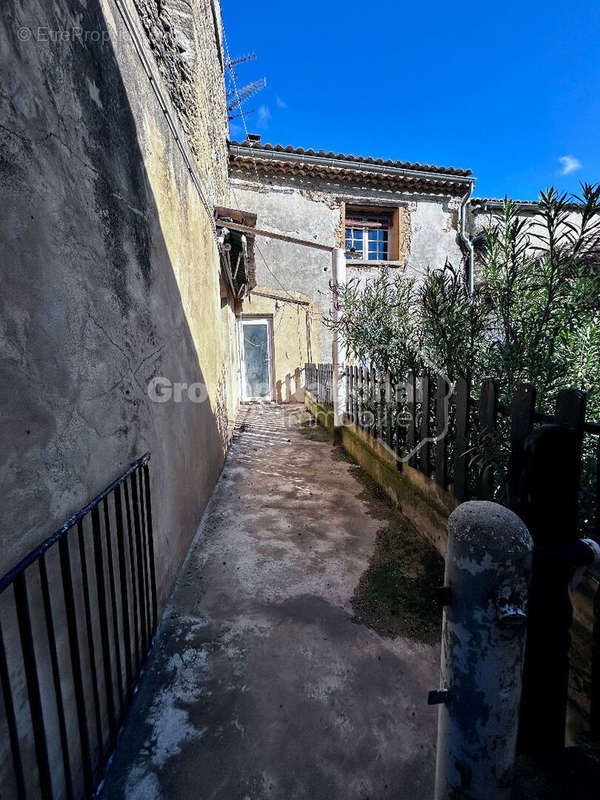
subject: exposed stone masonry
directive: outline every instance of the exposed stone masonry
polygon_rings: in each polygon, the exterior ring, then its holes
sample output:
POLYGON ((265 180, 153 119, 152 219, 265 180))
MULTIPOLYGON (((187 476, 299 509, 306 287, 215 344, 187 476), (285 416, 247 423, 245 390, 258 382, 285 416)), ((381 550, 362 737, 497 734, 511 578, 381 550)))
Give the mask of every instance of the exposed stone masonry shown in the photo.
POLYGON ((223 183, 222 176, 227 174, 227 151, 223 131, 227 129, 223 74, 223 55, 220 30, 215 30, 215 20, 220 21, 219 4, 215 5, 215 15, 209 0, 133 0, 165 87, 176 110, 201 174, 208 184, 210 191, 209 201, 217 205, 227 193, 227 187, 223 183), (215 40, 220 51, 220 59, 215 51, 215 40), (203 153, 210 153, 210 159, 203 157, 203 153), (206 58, 209 53, 216 53, 212 58, 206 58))

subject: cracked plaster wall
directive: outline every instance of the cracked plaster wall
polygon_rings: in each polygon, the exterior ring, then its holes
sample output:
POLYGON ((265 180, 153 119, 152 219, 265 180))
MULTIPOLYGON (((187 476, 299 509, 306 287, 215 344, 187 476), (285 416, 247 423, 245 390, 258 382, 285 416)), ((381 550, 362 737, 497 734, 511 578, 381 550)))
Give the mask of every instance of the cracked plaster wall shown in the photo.
MULTIPOLYGON (((344 203, 381 205, 401 208, 399 221, 401 233, 400 260, 405 263, 405 274, 420 278, 428 267, 442 267, 448 258, 455 265, 462 263, 463 257, 458 241, 458 198, 420 195, 362 187, 358 185, 328 183, 314 179, 294 180, 280 176, 266 176, 234 170, 232 176, 232 191, 238 206, 257 214, 257 227, 264 228, 333 246, 344 246, 344 203)), ((327 253, 280 241, 260 238, 259 246, 264 258, 257 252, 256 267, 257 283, 268 290, 299 292, 312 299, 321 318, 330 312, 331 256, 327 253)), ((318 336, 319 351, 322 361, 331 361, 331 333, 321 324, 318 336)), ((379 268, 359 267, 348 264, 346 277, 363 281, 377 274, 379 268)), ((250 313, 247 300, 244 305, 244 313, 250 313)), ((279 346, 285 348, 288 341, 282 341, 279 346)), ((275 351, 278 347, 278 340, 275 336, 275 351)))
MULTIPOLYGON (((0 231, 3 244, 0 341, 1 473, 0 575, 11 568, 145 452, 150 451, 155 554, 160 611, 195 532, 221 469, 238 401, 238 363, 235 315, 220 297, 218 252, 210 221, 114 0, 31 0, 26 4, 4 3, 0 12, 0 55, 3 78, 0 99, 0 183, 3 198, 0 231), (159 375, 178 382, 205 384, 209 398, 204 402, 150 402, 147 383, 159 375)), ((228 205, 225 106, 220 59, 209 0, 193 0, 194 68, 186 85, 196 100, 184 129, 194 128, 193 152, 207 202, 228 205)), ((22 737, 22 754, 31 796, 39 796, 18 637, 7 591, 0 607, 22 737)), ((42 633, 35 641, 51 767, 57 798, 62 796, 63 775, 51 677, 42 633)), ((0 779, 3 797, 15 796, 7 736, 0 736, 0 779)), ((78 740, 73 688, 66 676, 63 684, 68 730, 78 740)), ((59 600, 55 608, 58 652, 67 659, 66 629, 59 600)), ((46 554, 53 598, 60 583, 56 547, 46 554)), ((39 587, 32 579, 29 599, 33 620, 41 619, 39 587)), ((136 23, 148 61, 159 65, 138 18, 136 23)), ((184 5, 170 2, 173 40, 178 42, 177 13, 184 5)), ((172 96, 174 119, 179 114, 168 75, 162 69, 165 96, 172 96)), ((83 647, 85 687, 90 704, 89 666, 83 647)), ((78 610, 82 599, 74 573, 78 610)), ((80 767, 74 763, 75 780, 81 781, 80 767)), ((91 586, 93 615, 98 606, 91 586)))
MULTIPOLYGON (((114 0, 33 0, 26 4, 3 4, 0 14, 3 83, 0 104, 0 176, 3 198, 0 227, 3 244, 1 312, 2 504, 0 574, 12 567, 145 451, 150 449, 159 599, 162 606, 220 470, 238 400, 237 347, 234 313, 220 300, 218 255, 209 220, 114 0), (154 376, 207 385, 208 402, 152 403, 145 389, 154 376), (38 30, 67 31, 67 36, 39 38, 38 30), (71 33, 76 29, 102 34, 85 40, 71 33)), ((220 58, 209 0, 192 2, 136 2, 144 21, 152 9, 170 9, 169 26, 163 25, 163 51, 180 43, 168 69, 145 42, 148 58, 155 58, 176 110, 194 99, 184 128, 194 132, 192 147, 208 203, 227 204, 226 115, 220 58), (174 69, 191 63, 178 99, 173 92, 174 69)))

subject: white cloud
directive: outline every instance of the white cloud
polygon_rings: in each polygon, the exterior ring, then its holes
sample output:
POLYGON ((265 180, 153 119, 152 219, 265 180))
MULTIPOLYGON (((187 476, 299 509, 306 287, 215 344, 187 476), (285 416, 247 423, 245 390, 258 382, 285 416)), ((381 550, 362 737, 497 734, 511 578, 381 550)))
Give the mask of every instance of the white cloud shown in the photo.
POLYGON ((258 110, 258 119, 257 123, 258 127, 265 130, 268 126, 269 121, 272 115, 267 105, 261 105, 258 110))
POLYGON ((287 109, 287 104, 284 100, 279 97, 277 97, 276 100, 277 106, 283 109, 287 109))
POLYGON ((579 159, 571 155, 560 156, 558 160, 561 164, 561 174, 566 175, 571 173, 581 168, 582 164, 579 159))

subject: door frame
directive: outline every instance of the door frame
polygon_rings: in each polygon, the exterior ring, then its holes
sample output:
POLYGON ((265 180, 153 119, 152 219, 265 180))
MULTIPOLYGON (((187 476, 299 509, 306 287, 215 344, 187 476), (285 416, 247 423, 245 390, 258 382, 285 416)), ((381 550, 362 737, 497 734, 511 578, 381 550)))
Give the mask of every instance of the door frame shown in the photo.
POLYGON ((239 334, 238 338, 239 344, 240 372, 240 398, 242 402, 273 402, 274 396, 274 348, 273 325, 273 314, 242 314, 238 320, 239 334), (267 328, 268 372, 269 396, 265 397, 251 398, 245 397, 245 367, 244 336, 243 327, 245 322, 250 323, 264 323, 267 328))

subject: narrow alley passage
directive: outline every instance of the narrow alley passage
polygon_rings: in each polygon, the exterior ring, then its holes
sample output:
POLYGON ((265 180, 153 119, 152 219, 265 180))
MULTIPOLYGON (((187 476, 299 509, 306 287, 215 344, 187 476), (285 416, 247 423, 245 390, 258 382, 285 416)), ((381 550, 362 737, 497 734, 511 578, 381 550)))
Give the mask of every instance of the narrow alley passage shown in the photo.
POLYGON ((356 469, 333 446, 322 429, 309 426, 303 406, 242 405, 234 440, 222 475, 163 618, 158 639, 134 702, 104 787, 105 798, 185 800, 375 800, 381 798, 428 798, 433 790, 436 711, 427 706, 427 692, 438 685, 439 648, 403 637, 385 638, 356 619, 351 600, 373 554, 377 532, 383 527, 390 508, 356 478, 356 469))

